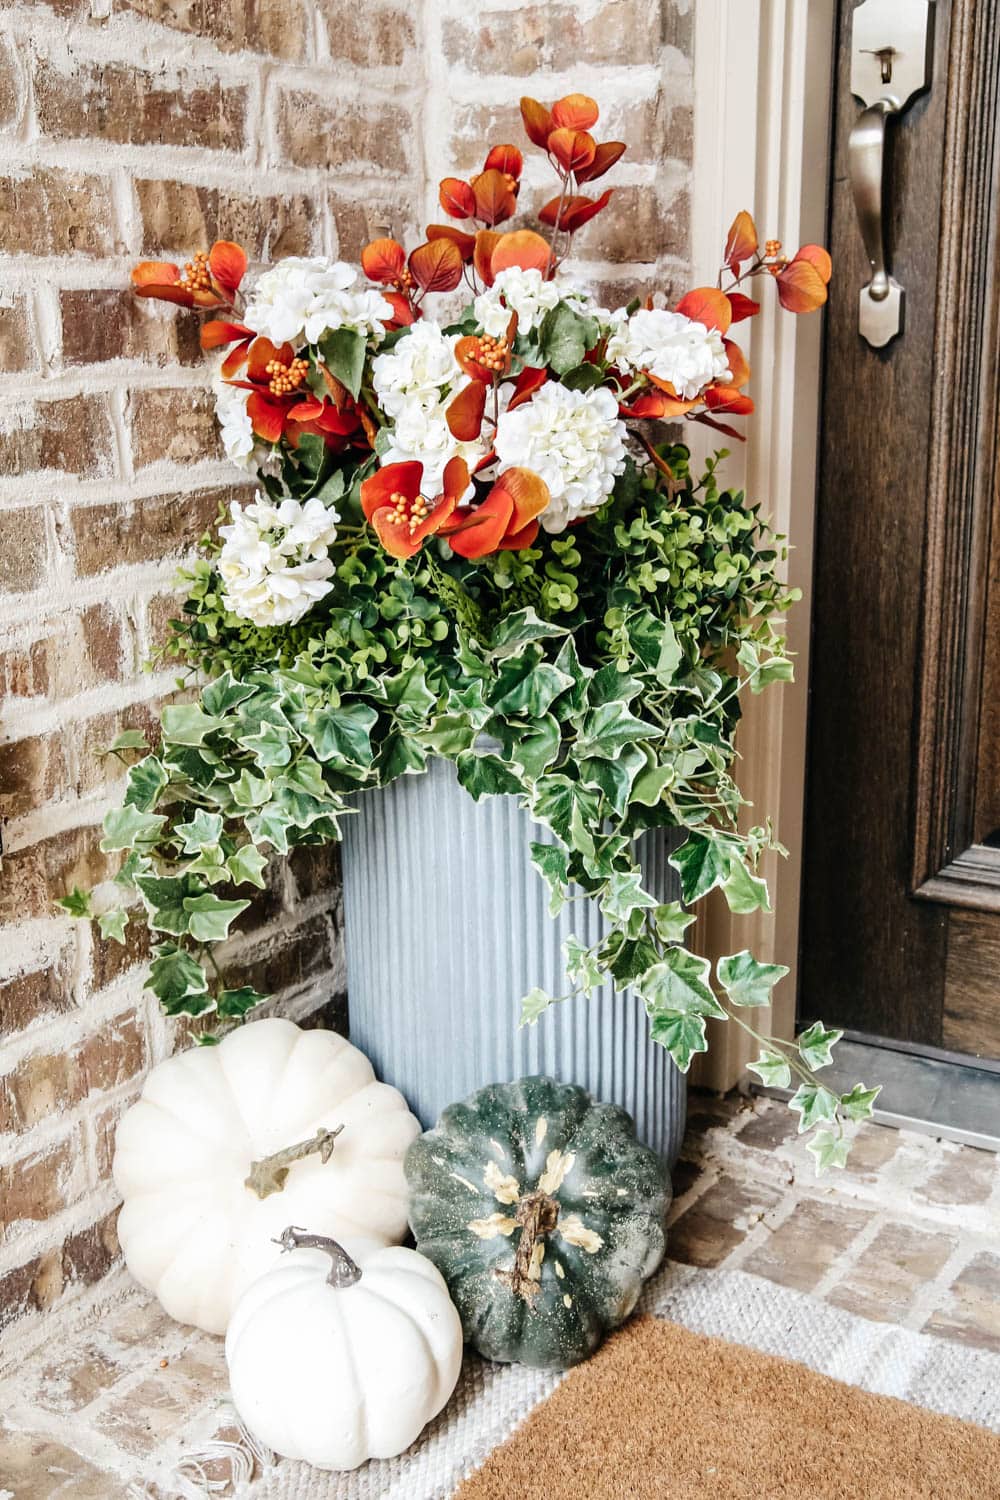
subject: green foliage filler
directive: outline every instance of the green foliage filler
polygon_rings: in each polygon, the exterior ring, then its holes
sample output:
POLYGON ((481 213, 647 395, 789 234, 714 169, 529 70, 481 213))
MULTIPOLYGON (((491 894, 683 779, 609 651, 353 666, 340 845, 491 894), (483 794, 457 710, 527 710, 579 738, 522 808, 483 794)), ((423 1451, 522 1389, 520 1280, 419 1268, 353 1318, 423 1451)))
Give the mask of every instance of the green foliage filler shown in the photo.
MULTIPOLYGON (((263 630, 227 612, 210 548, 187 576, 190 595, 163 653, 211 679, 194 700, 164 710, 161 743, 148 751, 129 733, 109 750, 131 761, 124 805, 107 814, 103 849, 124 852, 121 911, 102 914, 102 932, 121 941, 129 907, 140 903, 157 943, 148 983, 167 1012, 231 1022, 265 998, 246 988, 229 989, 212 952, 265 881, 265 863, 297 846, 336 841, 352 795, 423 770, 432 755, 450 758, 471 797, 513 794, 559 841, 532 847, 553 910, 586 894, 599 902, 612 931, 593 949, 572 943, 567 957, 577 994, 609 979, 641 995, 654 1036, 684 1070, 706 1046, 706 1021, 728 1017, 760 1040, 757 1073, 768 1083, 793 1087, 803 1129, 819 1127, 813 1146, 820 1164, 843 1162, 842 1121, 871 1113, 872 1090, 839 1097, 815 1078, 839 1033, 813 1028, 796 1043, 759 1035, 751 1023, 785 970, 739 952, 712 966, 684 946, 690 906, 717 887, 736 914, 768 909, 768 892, 757 870, 763 851, 777 848, 768 825, 746 826, 733 770, 740 697, 792 676, 776 621, 792 598, 777 576, 783 545, 743 495, 720 486, 714 461, 695 477, 685 447, 664 445, 642 466, 630 460, 606 506, 583 526, 469 563, 435 539, 408 561, 395 562, 366 525, 357 499, 363 468, 346 489, 345 471, 319 440, 306 436, 284 465, 284 489, 300 501, 315 495, 340 509, 333 591, 297 624, 263 630), (636 835, 657 826, 687 833, 672 862, 680 873, 683 903, 659 904, 645 891, 635 852, 636 835)), ((560 997, 534 990, 523 1001, 523 1023, 532 1023, 560 997)), ((66 908, 89 916, 85 898, 74 892, 66 908)), ((577 357, 570 330, 560 329, 568 360, 577 357)))

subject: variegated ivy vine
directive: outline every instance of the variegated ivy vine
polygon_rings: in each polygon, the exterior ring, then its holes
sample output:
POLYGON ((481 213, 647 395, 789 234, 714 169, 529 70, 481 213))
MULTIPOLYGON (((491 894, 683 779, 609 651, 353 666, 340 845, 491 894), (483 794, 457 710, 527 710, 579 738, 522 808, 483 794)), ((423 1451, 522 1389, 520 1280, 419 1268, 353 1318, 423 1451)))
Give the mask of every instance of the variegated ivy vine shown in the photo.
MULTIPOLYGON (((106 815, 102 848, 125 856, 117 881, 122 900, 97 916, 103 935, 121 942, 128 921, 145 920, 158 939, 147 982, 167 1013, 233 1022, 266 998, 248 987, 228 988, 213 948, 224 940, 274 854, 338 839, 353 798, 424 767, 432 754, 450 758, 471 797, 514 794, 557 841, 532 844, 533 861, 550 890, 552 912, 584 893, 597 900, 611 927, 607 939, 589 949, 571 939, 565 956, 573 994, 586 994, 608 979, 641 995, 653 1034, 683 1071, 706 1046, 706 1022, 713 1017, 743 1026, 761 1045, 753 1070, 766 1084, 798 1088, 791 1099, 818 1165, 843 1165, 849 1146, 843 1123, 870 1115, 876 1090, 833 1091, 817 1077, 840 1033, 815 1024, 794 1042, 768 1035, 751 1024, 787 970, 741 951, 712 965, 684 946, 692 906, 717 886, 738 915, 768 908, 768 891, 757 871, 762 852, 777 847, 767 825, 738 831, 741 796, 732 774, 740 694, 791 678, 791 666, 774 623, 791 598, 776 577, 782 544, 740 494, 719 487, 714 463, 694 479, 683 446, 661 447, 643 467, 630 460, 609 504, 584 527, 472 563, 435 544, 397 562, 363 523, 358 496, 318 442, 305 437, 284 481, 300 501, 316 494, 342 511, 330 598, 295 625, 261 629, 227 612, 211 555, 188 575, 190 597, 166 651, 214 677, 196 699, 163 710, 161 744, 149 750, 136 732, 120 736, 110 750, 131 763, 124 803, 106 815), (644 888, 635 839, 648 828, 678 828, 687 835, 670 861, 679 873, 683 901, 660 904, 644 888)), ((522 1001, 522 1022, 532 1024, 559 997, 534 990, 522 1001)), ((89 895, 75 890, 63 903, 76 915, 91 915, 89 895)))

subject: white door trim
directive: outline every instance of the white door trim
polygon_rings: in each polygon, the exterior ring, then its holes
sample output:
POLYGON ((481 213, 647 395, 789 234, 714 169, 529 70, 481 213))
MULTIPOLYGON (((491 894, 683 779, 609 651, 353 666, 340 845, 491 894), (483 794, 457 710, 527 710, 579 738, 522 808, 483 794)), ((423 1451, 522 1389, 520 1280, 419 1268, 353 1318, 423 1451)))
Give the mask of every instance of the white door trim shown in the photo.
MULTIPOLYGON (((793 971, 777 988, 771 1026, 778 1035, 792 1036, 794 1026, 802 848, 809 626, 820 392, 822 316, 785 314, 773 295, 764 295, 761 313, 744 330, 757 412, 746 420, 747 444, 731 443, 727 482, 743 486, 792 544, 787 578, 805 594, 788 622, 789 645, 796 658, 796 682, 749 699, 739 734, 741 784, 753 807, 747 810, 752 822, 772 816, 778 839, 791 851, 786 861, 769 856, 766 867, 774 912, 734 918, 713 892, 695 930, 699 950, 713 957, 748 947, 762 960, 786 963, 793 971)), ((836 0, 696 0, 695 17, 692 285, 714 282, 726 231, 737 210, 751 209, 762 237, 780 237, 792 253, 801 243, 824 241, 829 181, 831 101, 835 51, 836 0)), ((693 1080, 722 1090, 737 1082, 753 1054, 751 1041, 735 1025, 714 1022, 709 1056, 698 1061, 693 1080)), ((711 431, 691 424, 692 448, 699 455, 716 446, 711 431)))

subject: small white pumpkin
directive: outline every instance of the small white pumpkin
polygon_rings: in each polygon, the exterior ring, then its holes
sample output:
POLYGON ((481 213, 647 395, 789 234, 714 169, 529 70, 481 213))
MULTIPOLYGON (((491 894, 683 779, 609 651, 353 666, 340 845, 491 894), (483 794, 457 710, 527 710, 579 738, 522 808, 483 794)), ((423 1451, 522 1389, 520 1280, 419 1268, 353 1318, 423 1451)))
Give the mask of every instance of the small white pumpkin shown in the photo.
POLYGON ((289 1227, 280 1238, 283 1249, 296 1251, 291 1259, 272 1268, 247 1290, 235 1309, 225 1341, 233 1401, 248 1431, 281 1455, 330 1470, 351 1470, 371 1458, 392 1458, 409 1447, 450 1398, 460 1373, 463 1348, 462 1325, 441 1275, 427 1258, 403 1246, 374 1250, 359 1267, 334 1240, 289 1227))
POLYGON ((126 1263, 137 1280, 152 1291, 172 1318, 223 1334, 239 1295, 281 1256, 274 1239, 290 1221, 310 1223, 319 1232, 336 1235, 355 1255, 402 1240, 407 1229, 407 1190, 402 1164, 406 1150, 421 1128, 396 1089, 376 1081, 368 1057, 332 1031, 303 1030, 288 1020, 271 1018, 243 1025, 216 1046, 189 1050, 164 1061, 150 1072, 139 1099, 119 1123, 112 1175, 124 1200, 117 1227, 126 1263))

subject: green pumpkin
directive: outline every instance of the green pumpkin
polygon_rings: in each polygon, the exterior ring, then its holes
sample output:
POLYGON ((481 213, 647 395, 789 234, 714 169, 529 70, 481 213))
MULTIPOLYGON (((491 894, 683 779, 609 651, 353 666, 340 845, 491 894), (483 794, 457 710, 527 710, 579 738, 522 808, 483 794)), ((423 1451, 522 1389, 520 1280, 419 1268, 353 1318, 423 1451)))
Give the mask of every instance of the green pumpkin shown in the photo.
POLYGON ((658 1265, 665 1251, 665 1217, 671 1195, 669 1176, 660 1156, 637 1142, 632 1119, 619 1107, 595 1103, 583 1088, 532 1076, 510 1084, 490 1085, 444 1111, 437 1126, 412 1142, 404 1165, 410 1189, 410 1220, 418 1249, 442 1272, 461 1317, 466 1339, 487 1359, 562 1370, 583 1360, 634 1308, 644 1281, 658 1265))

